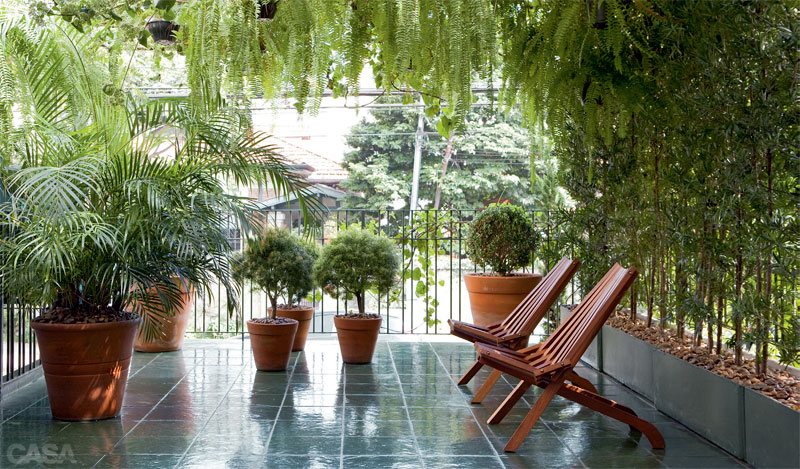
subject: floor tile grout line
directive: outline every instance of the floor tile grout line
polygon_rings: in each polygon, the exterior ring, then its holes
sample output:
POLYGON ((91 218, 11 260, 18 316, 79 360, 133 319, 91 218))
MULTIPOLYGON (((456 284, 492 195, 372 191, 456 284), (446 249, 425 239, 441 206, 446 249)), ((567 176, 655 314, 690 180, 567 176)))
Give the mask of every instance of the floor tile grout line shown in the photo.
POLYGON ((405 392, 403 388, 403 384, 400 378, 398 370, 394 359, 392 350, 389 342, 384 342, 387 347, 394 372, 394 374, 400 387, 400 393, 403 404, 411 431, 412 438, 414 442, 415 449, 422 467, 425 468, 426 464, 422 454, 416 434, 414 430, 414 426, 407 403, 405 392))
MULTIPOLYGON (((472 416, 481 432, 492 450, 493 453, 500 463, 501 467, 505 466, 498 452, 480 424, 472 406, 468 404, 468 407, 472 416)), ((426 342, 433 352, 440 365, 453 385, 458 389, 458 386, 436 350, 430 342, 426 342)), ((463 394, 459 393, 464 400, 467 401, 463 394)))
MULTIPOLYGON (((293 364, 292 369, 289 373, 287 378, 287 382, 283 397, 280 405, 274 419, 272 427, 268 436, 266 444, 264 453, 266 457, 268 457, 269 451, 269 447, 279 418, 284 406, 289 390, 289 388, 292 384, 292 380, 293 376, 301 355, 304 354, 304 351, 300 351, 295 358, 293 364)), ((258 373, 258 370, 255 372, 258 373)))
MULTIPOLYGON (((1 421, 0 420, 0 425, 4 424, 10 420, 31 408, 48 397, 47 394, 41 398, 35 401, 18 412, 1 421)), ((154 360, 158 357, 157 356, 152 358, 149 362, 138 369, 134 374, 129 376, 129 379, 136 375, 142 369, 150 364, 154 360)), ((69 421, 69 423, 56 433, 59 433, 68 427, 73 423, 69 421)), ((21 391, 24 387, 14 391, 21 391)), ((33 384, 32 382, 28 384, 33 384)), ((44 379, 44 376, 41 377, 44 379)))
POLYGON ((343 381, 342 390, 342 433, 340 445, 339 464, 340 469, 343 469, 344 465, 344 446, 345 434, 346 412, 346 395, 347 369, 346 364, 342 363, 342 383, 343 381))
MULTIPOLYGON (((194 444, 205 429, 207 427, 210 420, 216 413, 229 394, 231 389, 234 387, 241 376, 246 366, 244 362, 245 361, 244 354, 242 357, 242 363, 239 372, 236 377, 231 383, 227 390, 203 424, 186 449, 176 463, 175 468, 179 467, 194 444)), ((196 363, 193 369, 197 367, 196 363)), ((188 376, 188 372, 184 377, 188 376)))
MULTIPOLYGON (((104 452, 103 456, 91 467, 96 467, 101 462, 126 438, 150 415, 153 411, 189 374, 198 365, 194 364, 190 370, 189 370, 167 392, 155 403, 141 419, 137 420, 133 427, 122 435, 109 451, 104 452)), ((159 357, 162 353, 157 353, 154 357, 143 366, 138 369, 133 375, 129 376, 129 379, 134 377, 142 370, 149 365, 159 357)))

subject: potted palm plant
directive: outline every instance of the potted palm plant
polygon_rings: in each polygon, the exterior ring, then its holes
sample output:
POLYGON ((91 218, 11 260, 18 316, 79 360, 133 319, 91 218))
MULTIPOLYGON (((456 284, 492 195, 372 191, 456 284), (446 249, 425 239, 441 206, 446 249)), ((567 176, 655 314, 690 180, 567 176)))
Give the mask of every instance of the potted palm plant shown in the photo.
POLYGON ((267 317, 251 319, 247 323, 257 369, 265 371, 286 370, 291 352, 297 347, 303 348, 308 331, 308 326, 313 315, 313 308, 301 308, 298 303, 313 289, 312 268, 315 258, 312 249, 297 236, 285 230, 277 229, 268 229, 254 239, 248 240, 248 245, 234 266, 235 277, 240 280, 250 280, 267 294, 269 306, 267 317), (304 330, 300 341, 296 341, 297 325, 302 321, 304 330), (277 304, 281 297, 286 298, 287 302, 284 306, 277 304))
POLYGON ((387 294, 395 285, 400 267, 400 263, 394 243, 388 238, 376 235, 366 230, 349 229, 342 232, 323 248, 319 258, 314 266, 313 273, 316 283, 332 296, 344 300, 355 299, 358 311, 335 316, 334 321, 344 362, 356 364, 371 362, 377 340, 382 319, 379 315, 366 312, 365 304, 367 291, 373 291, 379 294, 387 294))
POLYGON ((147 339, 159 337, 166 321, 181 306, 181 284, 205 294, 219 283, 227 294, 229 307, 236 306, 237 289, 227 262, 231 249, 222 227, 232 218, 245 232, 256 219, 245 200, 225 193, 224 180, 278 182, 281 189, 296 190, 304 201, 305 193, 285 166, 263 143, 267 136, 245 129, 238 112, 227 107, 219 96, 140 101, 119 92, 109 93, 107 72, 86 53, 66 35, 53 35, 13 26, 0 33, 0 41, 13 70, 21 118, 2 134, 4 156, 22 169, 2 175, 9 197, 0 207, 0 230, 8 234, 0 245, 0 275, 6 293, 32 305, 46 305, 46 312, 33 320, 53 417, 66 420, 90 420, 117 416, 121 408, 137 325, 147 339), (142 314, 144 307, 155 314, 142 314))
POLYGON ((476 216, 469 225, 466 240, 467 254, 475 264, 489 267, 489 272, 464 274, 464 280, 468 292, 473 319, 476 324, 486 326, 505 319, 538 283, 541 279, 541 275, 529 273, 515 273, 514 271, 530 264, 530 259, 538 243, 539 235, 532 220, 521 207, 509 204, 493 204, 476 216))

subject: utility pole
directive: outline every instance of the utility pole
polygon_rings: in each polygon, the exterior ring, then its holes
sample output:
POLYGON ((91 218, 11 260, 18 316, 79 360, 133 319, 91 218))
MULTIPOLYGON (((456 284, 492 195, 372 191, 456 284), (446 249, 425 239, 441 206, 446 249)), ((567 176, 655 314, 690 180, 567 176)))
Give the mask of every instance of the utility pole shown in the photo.
POLYGON ((421 108, 419 115, 415 139, 415 146, 413 168, 412 184, 409 209, 414 210, 418 209, 418 197, 420 173, 421 167, 422 149, 424 130, 424 112, 421 108))

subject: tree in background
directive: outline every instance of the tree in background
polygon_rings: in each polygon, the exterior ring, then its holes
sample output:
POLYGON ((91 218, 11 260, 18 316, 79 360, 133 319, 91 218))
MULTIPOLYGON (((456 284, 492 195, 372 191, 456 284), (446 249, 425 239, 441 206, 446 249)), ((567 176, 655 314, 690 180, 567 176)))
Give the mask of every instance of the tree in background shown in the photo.
MULTIPOLYGON (((432 209, 437 186, 441 182, 441 207, 466 210, 483 208, 489 201, 506 200, 527 208, 553 209, 565 205, 564 193, 558 186, 555 178, 556 164, 547 151, 531 156, 531 140, 518 112, 512 111, 507 116, 494 111, 487 106, 475 106, 468 114, 464 129, 453 133, 451 154, 442 179, 443 165, 447 143, 426 120, 419 193, 420 206, 432 209), (531 177, 531 158, 536 168, 535 174, 531 177)), ((347 142, 354 150, 345 155, 345 166, 351 174, 343 186, 351 192, 345 200, 345 207, 374 209, 407 208, 411 190, 415 136, 418 115, 416 110, 380 108, 372 111, 369 116, 353 127, 347 142)))

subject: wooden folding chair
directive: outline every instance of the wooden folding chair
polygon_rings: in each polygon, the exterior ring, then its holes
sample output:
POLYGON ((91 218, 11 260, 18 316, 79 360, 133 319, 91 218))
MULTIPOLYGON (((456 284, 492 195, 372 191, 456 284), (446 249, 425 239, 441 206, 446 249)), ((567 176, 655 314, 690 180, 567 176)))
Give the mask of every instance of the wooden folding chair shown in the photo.
POLYGON ((603 278, 552 334, 548 339, 537 345, 516 351, 505 348, 479 343, 475 344, 480 362, 522 380, 489 419, 488 424, 498 424, 533 384, 545 389, 504 448, 506 452, 516 451, 548 405, 556 394, 627 424, 645 435, 654 449, 663 449, 665 445, 663 437, 654 425, 639 418, 632 409, 601 396, 597 392, 589 391, 565 382, 573 371, 579 360, 635 279, 637 272, 634 267, 625 269, 616 263, 603 278))
MULTIPOLYGON (((484 343, 512 350, 518 350, 527 346, 529 337, 577 271, 581 262, 564 257, 552 268, 544 278, 509 315, 505 320, 490 325, 486 327, 450 319, 451 334, 474 343, 484 343)), ((494 369, 473 398, 472 403, 480 403, 485 398, 503 373, 494 369)), ((477 360, 458 381, 458 385, 466 385, 484 365, 477 360)), ((568 379, 579 386, 596 391, 590 382, 573 373, 568 379)))

